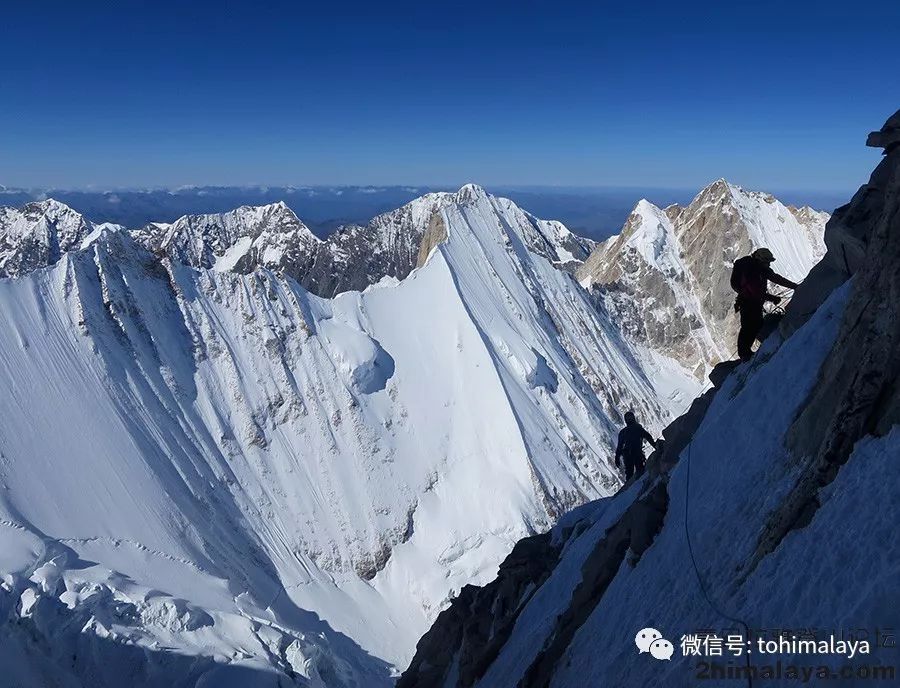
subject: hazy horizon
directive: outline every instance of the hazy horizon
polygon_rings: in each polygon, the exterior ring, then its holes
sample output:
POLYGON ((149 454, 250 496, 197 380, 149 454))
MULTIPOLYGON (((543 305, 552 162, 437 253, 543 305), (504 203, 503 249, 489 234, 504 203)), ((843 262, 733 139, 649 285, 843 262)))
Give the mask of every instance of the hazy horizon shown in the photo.
MULTIPOLYGON (((171 222, 184 215, 225 212, 243 205, 262 205, 282 201, 321 238, 343 225, 366 223, 375 216, 399 207, 425 193, 437 191, 455 191, 460 186, 402 185, 333 185, 286 187, 274 185, 248 185, 244 186, 200 186, 174 190, 162 189, 68 190, 56 189, 0 190, 0 205, 19 206, 30 201, 52 197, 72 207, 94 222, 111 222, 131 227, 141 226, 149 222, 171 222)), ((485 185, 486 191, 508 197, 524 209, 540 218, 559 220, 574 232, 599 241, 619 231, 637 202, 644 197, 662 208, 673 203, 688 204, 702 188, 600 187, 566 187, 485 185)), ((830 191, 814 192, 762 189, 749 189, 771 193, 784 203, 830 211, 850 200, 853 192, 830 191)))

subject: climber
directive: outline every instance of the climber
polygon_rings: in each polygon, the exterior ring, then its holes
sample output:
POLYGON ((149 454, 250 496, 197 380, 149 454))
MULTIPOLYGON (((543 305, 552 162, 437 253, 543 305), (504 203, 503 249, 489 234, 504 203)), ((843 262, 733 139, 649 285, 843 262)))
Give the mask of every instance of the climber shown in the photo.
POLYGON ((626 426, 620 431, 615 456, 615 464, 618 468, 621 464, 620 459, 624 459, 626 482, 633 476, 640 476, 644 470, 643 442, 646 440, 651 446, 656 447, 656 442, 653 438, 637 421, 633 412, 627 411, 624 416, 626 426))
POLYGON ((764 318, 763 307, 765 302, 769 301, 776 305, 782 301, 780 297, 768 293, 768 280, 787 288, 795 289, 798 285, 772 271, 771 264, 776 259, 768 248, 758 248, 749 255, 739 259, 734 264, 731 276, 731 286, 738 293, 734 309, 740 313, 740 330, 738 336, 738 354, 741 360, 745 361, 752 357, 752 347, 762 327, 764 318))

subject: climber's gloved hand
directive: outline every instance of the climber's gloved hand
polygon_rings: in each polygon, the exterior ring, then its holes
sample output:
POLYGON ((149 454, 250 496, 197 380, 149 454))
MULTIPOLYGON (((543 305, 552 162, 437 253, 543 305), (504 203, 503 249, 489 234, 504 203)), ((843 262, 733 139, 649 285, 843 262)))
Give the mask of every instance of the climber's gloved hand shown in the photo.
POLYGON ((775 305, 777 305, 782 301, 781 297, 773 295, 768 295, 768 300, 775 305))

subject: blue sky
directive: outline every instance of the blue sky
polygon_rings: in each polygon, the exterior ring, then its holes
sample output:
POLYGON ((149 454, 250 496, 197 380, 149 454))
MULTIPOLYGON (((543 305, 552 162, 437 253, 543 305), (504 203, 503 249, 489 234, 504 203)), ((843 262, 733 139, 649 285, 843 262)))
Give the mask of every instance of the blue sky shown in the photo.
POLYGON ((879 154, 863 146, 866 134, 900 106, 899 3, 726 2, 694 3, 577 2, 455 3, 124 2, 6 3, 0 62, 0 183, 13 186, 114 187, 196 184, 434 184, 625 186, 696 188, 720 176, 748 187, 768 189, 853 190, 866 179, 879 154))

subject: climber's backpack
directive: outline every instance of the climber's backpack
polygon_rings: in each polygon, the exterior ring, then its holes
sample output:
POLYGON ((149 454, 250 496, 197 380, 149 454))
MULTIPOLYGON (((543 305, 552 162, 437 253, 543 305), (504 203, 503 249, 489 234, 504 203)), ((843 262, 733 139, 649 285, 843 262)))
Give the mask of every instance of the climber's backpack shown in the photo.
POLYGON ((730 278, 730 286, 735 292, 740 293, 749 265, 749 261, 753 260, 750 256, 742 257, 734 263, 730 278))

